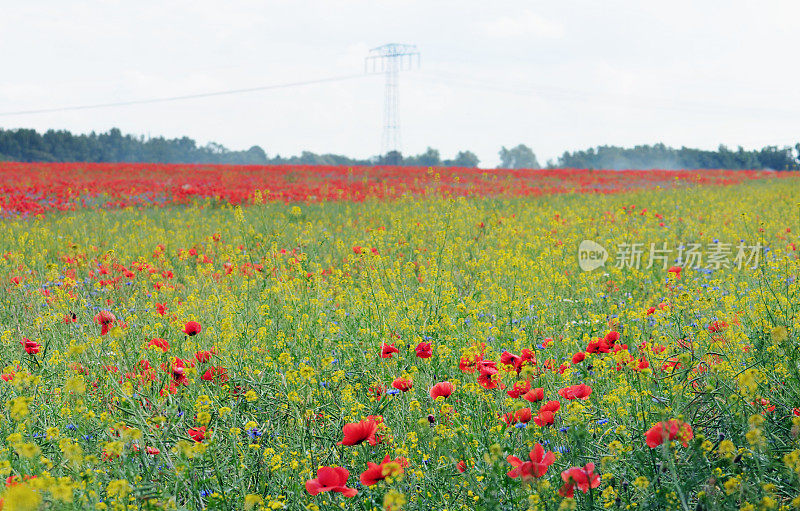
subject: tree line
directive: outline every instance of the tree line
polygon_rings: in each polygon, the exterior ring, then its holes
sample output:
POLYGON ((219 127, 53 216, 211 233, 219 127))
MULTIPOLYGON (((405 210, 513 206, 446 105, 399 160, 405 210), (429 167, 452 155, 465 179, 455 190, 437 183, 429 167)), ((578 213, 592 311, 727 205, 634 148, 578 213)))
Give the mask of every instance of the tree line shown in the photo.
MULTIPOLYGON (((115 128, 103 133, 76 134, 63 130, 50 130, 41 134, 31 129, 4 130, 0 127, 0 161, 47 162, 85 161, 90 162, 137 162, 230 164, 381 165, 478 167, 481 161, 473 152, 466 150, 458 152, 452 159, 443 159, 439 151, 429 146, 422 154, 408 155, 394 152, 366 159, 358 159, 336 154, 319 154, 304 150, 300 155, 285 157, 278 154, 270 158, 264 149, 256 145, 242 151, 231 150, 217 143, 198 145, 193 139, 186 137, 169 139, 162 137, 148 138, 126 134, 115 128)), ((715 151, 682 147, 678 149, 661 144, 636 146, 632 148, 605 146, 564 153, 559 158, 547 162, 546 168, 565 167, 599 169, 702 169, 706 168, 796 170, 800 169, 800 142, 793 147, 768 146, 761 149, 745 150, 741 147, 731 150, 722 145, 715 151)), ((501 168, 541 168, 532 149, 523 143, 510 148, 502 147, 499 152, 501 168)))

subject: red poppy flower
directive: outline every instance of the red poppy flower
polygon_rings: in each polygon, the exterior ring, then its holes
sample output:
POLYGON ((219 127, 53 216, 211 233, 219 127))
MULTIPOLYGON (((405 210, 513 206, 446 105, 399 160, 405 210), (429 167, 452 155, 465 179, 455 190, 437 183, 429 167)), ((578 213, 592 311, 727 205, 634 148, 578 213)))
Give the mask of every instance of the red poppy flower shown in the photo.
POLYGON ((199 351, 195 353, 195 358, 198 362, 205 363, 209 361, 212 355, 212 351, 199 351))
MULTIPOLYGON (((776 406, 771 404, 769 400, 769 399, 764 398, 760 398, 760 400, 758 401, 765 411, 770 412, 774 411, 776 407, 776 406)), ((756 402, 749 403, 753 406, 756 406, 756 402)))
POLYGON ((471 373, 475 371, 479 362, 483 360, 483 354, 479 354, 474 356, 465 356, 461 357, 459 364, 459 369, 463 372, 467 372, 471 373))
POLYGON ((41 346, 38 342, 32 341, 26 338, 22 338, 24 339, 20 342, 23 346, 26 353, 33 355, 33 354, 37 354, 41 350, 41 346))
POLYGON ((512 455, 507 456, 507 460, 514 468, 507 473, 508 477, 515 478, 520 477, 524 480, 543 477, 546 473, 550 465, 554 464, 555 458, 555 454, 551 451, 545 452, 541 444, 537 442, 529 454, 530 460, 524 462, 518 458, 512 455))
POLYGON ((205 439, 206 435, 206 427, 204 426, 194 428, 190 428, 188 431, 189 436, 196 442, 201 442, 205 439))
POLYGON ((609 353, 613 350, 615 341, 607 338, 601 339, 596 339, 592 341, 587 345, 586 352, 590 354, 593 353, 609 353))
POLYGON ((545 404, 541 406, 539 412, 548 411, 555 413, 559 410, 561 406, 559 402, 557 401, 553 400, 549 401, 545 404))
POLYGON ((434 385, 430 390, 430 396, 434 401, 437 397, 442 396, 446 398, 450 396, 454 390, 454 385, 447 381, 443 382, 440 382, 434 385))
POLYGON ((160 453, 160 450, 154 447, 148 446, 145 450, 148 455, 156 455, 160 453))
POLYGON ((182 359, 177 358, 173 364, 171 370, 174 385, 188 385, 188 378, 185 373, 184 364, 182 359))
POLYGON ((514 412, 508 412, 500 416, 500 420, 506 424, 507 426, 511 426, 515 424, 517 422, 515 416, 514 412))
POLYGON ((515 399, 519 398, 525 394, 530 391, 531 385, 530 381, 527 381, 523 383, 516 382, 511 390, 507 391, 508 396, 515 399))
POLYGON ((392 358, 394 353, 399 353, 399 350, 395 346, 391 344, 383 343, 381 350, 381 355, 380 353, 381 358, 392 358))
POLYGON ((490 390, 498 387, 499 385, 498 380, 493 380, 491 375, 480 375, 477 379, 478 384, 485 389, 490 390))
POLYGON ((572 467, 561 473, 562 479, 565 483, 559 491, 559 494, 563 497, 572 498, 574 494, 575 487, 584 493, 588 492, 590 488, 597 488, 600 484, 600 476, 594 472, 594 463, 588 463, 583 467, 572 467))
POLYGON ((432 357, 432 348, 430 343, 420 342, 415 349, 417 358, 428 358, 432 357))
POLYGON ((168 351, 170 347, 169 343, 165 340, 160 338, 154 338, 149 341, 148 346, 153 346, 159 348, 164 352, 168 351))
POLYGON ((101 335, 106 335, 110 329, 111 326, 116 319, 116 318, 112 312, 105 310, 100 310, 94 317, 94 322, 101 325, 101 335))
POLYGON ((377 430, 377 422, 368 419, 353 423, 348 423, 343 426, 343 440, 336 444, 348 446, 360 444, 366 440, 372 446, 377 445, 378 442, 375 435, 377 430))
POLYGON ((522 398, 528 401, 532 402, 536 402, 540 401, 544 399, 544 388, 534 388, 529 391, 522 396, 522 398))
POLYGON ((371 486, 376 484, 387 477, 402 474, 408 463, 406 459, 401 457, 394 460, 390 460, 388 453, 379 465, 368 461, 368 467, 365 471, 361 473, 360 478, 361 483, 366 486, 371 486))
POLYGON ((503 364, 516 366, 518 362, 522 360, 520 357, 508 351, 504 351, 500 357, 500 362, 503 364))
POLYGON ((558 391, 559 395, 568 400, 579 399, 585 400, 591 395, 592 391, 591 387, 585 384, 580 384, 576 385, 570 386, 561 389, 558 391))
POLYGON ((615 344, 613 347, 613 352, 616 353, 620 352, 621 351, 628 350, 628 345, 626 344, 615 344))
POLYGON ((482 360, 477 363, 477 368, 482 376, 491 376, 496 374, 500 371, 497 368, 497 363, 493 361, 487 360, 482 360))
POLYGON ((721 332, 728 327, 728 324, 724 321, 714 321, 709 325, 708 329, 710 333, 717 333, 721 332))
POLYGON ((666 440, 673 440, 677 439, 682 443, 684 447, 688 447, 688 440, 693 439, 693 432, 690 425, 677 419, 672 419, 657 423, 648 430, 645 435, 646 439, 646 443, 650 448, 654 448, 660 445, 666 440))
POLYGON ((316 495, 323 492, 334 492, 341 493, 346 497, 353 497, 357 494, 357 490, 353 488, 349 488, 345 486, 349 477, 349 471, 343 467, 325 466, 318 469, 316 478, 306 481, 305 485, 308 493, 312 495, 316 495))
POLYGON ((532 412, 530 408, 524 408, 517 410, 514 414, 514 416, 517 421, 521 423, 527 423, 531 421, 532 417, 532 412))
POLYGON ((383 397, 386 390, 386 386, 379 384, 371 386, 366 390, 370 396, 372 400, 380 401, 383 397))
POLYGON ((412 388, 413 384, 411 380, 403 377, 397 377, 392 383, 392 387, 402 392, 406 392, 412 388))
POLYGON ((524 362, 526 362, 530 363, 534 365, 536 364, 536 358, 535 353, 530 349, 527 348, 523 349, 521 353, 521 357, 524 362))
POLYGON ((546 410, 540 410, 537 416, 533 418, 533 422, 537 425, 541 427, 552 425, 554 422, 554 418, 555 416, 553 412, 546 410))
POLYGON ((202 380, 212 382, 214 381, 221 384, 227 382, 229 378, 228 377, 226 368, 221 367, 212 367, 207 369, 201 377, 202 380))
POLYGON ((681 278, 681 274, 682 268, 678 266, 672 266, 667 270, 669 274, 670 273, 674 273, 675 275, 675 279, 678 280, 681 278))
POLYGON ((578 352, 573 355, 572 360, 572 364, 576 364, 580 363, 585 360, 586 356, 585 352, 578 352))
POLYGON ((187 336, 193 336, 201 332, 202 328, 199 322, 194 321, 190 321, 185 324, 183 331, 187 336))
POLYGON ((495 389, 499 384, 497 380, 492 378, 500 371, 497 368, 497 363, 493 361, 482 360, 477 365, 480 374, 476 381, 485 389, 495 389))
MULTIPOLYGON (((362 485, 369 486, 375 485, 386 477, 383 473, 383 464, 376 464, 368 461, 368 468, 360 474, 360 479, 362 485)), ((388 460, 389 457, 387 453, 385 460, 388 460)))

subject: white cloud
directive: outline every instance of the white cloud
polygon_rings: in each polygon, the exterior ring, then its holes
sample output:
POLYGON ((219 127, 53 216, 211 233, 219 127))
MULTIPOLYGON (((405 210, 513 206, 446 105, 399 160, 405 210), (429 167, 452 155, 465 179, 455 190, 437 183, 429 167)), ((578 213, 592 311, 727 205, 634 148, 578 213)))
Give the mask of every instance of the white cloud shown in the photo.
POLYGON ((553 38, 560 38, 564 36, 565 32, 564 26, 560 23, 556 21, 548 19, 529 10, 525 10, 520 14, 516 16, 504 16, 493 20, 484 24, 483 29, 486 34, 492 37, 501 38, 519 38, 528 37, 553 38))

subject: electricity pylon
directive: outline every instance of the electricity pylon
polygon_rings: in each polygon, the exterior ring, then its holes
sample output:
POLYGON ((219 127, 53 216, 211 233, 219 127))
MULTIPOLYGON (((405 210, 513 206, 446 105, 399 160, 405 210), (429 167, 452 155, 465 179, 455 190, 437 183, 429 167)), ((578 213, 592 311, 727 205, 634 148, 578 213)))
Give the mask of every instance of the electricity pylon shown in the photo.
POLYGON ((400 125, 398 112, 399 80, 399 71, 420 66, 420 54, 415 45, 391 43, 371 49, 365 60, 365 72, 372 73, 383 72, 385 76, 384 121, 381 148, 381 154, 385 156, 392 152, 396 152, 398 157, 401 149, 400 125))

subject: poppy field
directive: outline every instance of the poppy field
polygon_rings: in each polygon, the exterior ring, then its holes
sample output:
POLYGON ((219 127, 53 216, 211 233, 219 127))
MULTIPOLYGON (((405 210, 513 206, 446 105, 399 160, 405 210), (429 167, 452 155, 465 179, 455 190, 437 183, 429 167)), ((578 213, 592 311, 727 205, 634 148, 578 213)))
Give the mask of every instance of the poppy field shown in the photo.
POLYGON ((314 166, 300 165, 252 166, 111 163, 20 163, 0 161, 0 217, 32 216, 57 211, 74 211, 80 209, 116 209, 128 207, 165 207, 205 199, 233 204, 246 204, 252 202, 257 192, 261 200, 290 202, 349 201, 358 202, 370 199, 392 199, 408 195, 491 196, 499 195, 529 197, 558 193, 618 193, 624 190, 704 184, 727 185, 774 175, 774 172, 710 170, 701 171, 631 171, 621 172, 604 170, 554 169, 537 170, 457 168, 314 166))
POLYGON ((43 509, 388 510, 800 509, 800 179, 791 173, 732 171, 627 171, 260 167, 0 163, 0 470, 2 511, 43 509))

